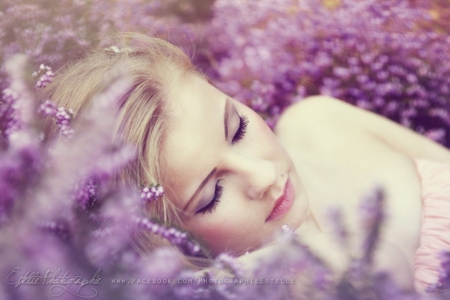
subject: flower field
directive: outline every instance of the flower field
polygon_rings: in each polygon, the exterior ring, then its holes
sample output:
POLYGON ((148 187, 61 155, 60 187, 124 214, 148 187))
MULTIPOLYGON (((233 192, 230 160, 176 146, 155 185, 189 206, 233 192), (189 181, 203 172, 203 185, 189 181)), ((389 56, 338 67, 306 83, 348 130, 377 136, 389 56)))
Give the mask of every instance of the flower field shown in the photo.
MULTIPOLYGON (((134 149, 128 145, 115 144, 110 130, 115 119, 106 113, 130 83, 125 75, 111 78, 109 87, 96 96, 95 103, 84 117, 73 125, 71 107, 57 107, 50 101, 38 102, 37 92, 51 82, 60 67, 72 60, 80 57, 92 46, 112 47, 109 34, 127 31, 138 32, 168 40, 184 49, 215 86, 254 109, 273 127, 284 108, 311 95, 329 95, 384 116, 450 148, 450 4, 445 0, 159 0, 2 0, 0 7, 0 187, 0 299, 167 299, 288 299, 295 297, 287 284, 268 284, 264 281, 248 283, 248 275, 236 259, 225 253, 212 260, 210 269, 202 274, 185 266, 178 251, 173 248, 162 248, 147 256, 140 256, 133 245, 132 237, 136 228, 157 232, 186 251, 196 253, 196 242, 189 239, 188 234, 144 218, 140 215, 141 191, 113 184, 111 178, 134 158, 134 149), (44 118, 57 124, 64 142, 52 147, 46 143, 40 124, 44 118)), ((280 228, 280 241, 275 255, 262 259, 258 267, 251 271, 251 278, 287 278, 299 273, 305 273, 304 294, 295 296, 304 299, 450 299, 450 254, 443 251, 439 282, 429 287, 430 296, 422 296, 399 289, 387 274, 372 272, 371 265, 384 218, 382 189, 375 189, 361 198, 361 223, 368 235, 361 243, 361 255, 350 259, 348 271, 334 283, 325 264, 293 237, 289 230, 280 228)), ((330 222, 334 222, 338 244, 345 245, 346 233, 339 210, 330 210, 330 222)), ((158 195, 163 191, 153 190, 158 195)))

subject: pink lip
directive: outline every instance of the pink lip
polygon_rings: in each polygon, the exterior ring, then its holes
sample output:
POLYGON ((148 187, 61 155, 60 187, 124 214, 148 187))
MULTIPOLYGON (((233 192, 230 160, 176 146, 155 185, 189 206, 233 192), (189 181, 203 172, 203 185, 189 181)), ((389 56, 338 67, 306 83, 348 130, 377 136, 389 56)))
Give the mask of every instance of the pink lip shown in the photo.
POLYGON ((267 217, 266 222, 269 221, 281 218, 283 216, 290 210, 294 201, 295 191, 289 179, 288 179, 285 186, 284 192, 277 200, 274 205, 274 207, 271 212, 269 216, 267 217))

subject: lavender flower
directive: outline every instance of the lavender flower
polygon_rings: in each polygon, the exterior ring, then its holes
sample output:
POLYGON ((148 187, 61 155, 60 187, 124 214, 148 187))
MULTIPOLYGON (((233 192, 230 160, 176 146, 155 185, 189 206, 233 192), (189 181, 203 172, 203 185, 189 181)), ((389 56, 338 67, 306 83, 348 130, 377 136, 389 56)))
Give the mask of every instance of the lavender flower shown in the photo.
POLYGON ((74 129, 70 128, 70 123, 72 119, 73 112, 71 109, 67 110, 65 108, 61 107, 59 107, 55 115, 56 123, 60 129, 61 133, 64 137, 69 138, 73 135, 73 130, 74 129))
MULTIPOLYGON (((4 0, 0 9, 0 27, 3 33, 0 37, 2 48, 0 55, 0 61, 2 65, 16 53, 24 53, 29 57, 33 65, 44 65, 42 72, 47 73, 46 65, 51 65, 54 69, 58 69, 68 61, 85 53, 89 48, 99 44, 105 46, 110 42, 104 38, 114 31, 119 32, 133 31, 140 32, 152 32, 155 36, 166 37, 174 41, 190 53, 197 51, 196 44, 201 44, 196 39, 202 35, 202 27, 197 24, 212 17, 211 5, 213 0, 188 2, 181 2, 177 0, 163 1, 159 0, 145 1, 140 0, 122 1, 117 0, 105 1, 61 0, 56 7, 53 0, 46 0, 31 2, 27 0, 4 0), (183 20, 190 20, 186 24, 183 20)), ((0 75, 0 90, 7 86, 4 76, 0 75)), ((40 85, 45 85, 51 77, 50 73, 43 78, 40 85)))
POLYGON ((51 67, 41 64, 38 71, 33 72, 33 77, 37 77, 38 78, 36 82, 35 87, 37 89, 41 89, 47 86, 53 80, 54 74, 52 71, 51 67))
MULTIPOLYGON (((1 71, 9 71, 9 79, 0 73, 1 102, 0 107, 0 272, 3 279, 18 265, 24 270, 43 270, 57 267, 87 278, 100 266, 103 280, 119 277, 194 279, 198 276, 193 270, 184 270, 175 249, 161 249, 143 258, 132 247, 128 229, 137 225, 143 229, 157 232, 187 253, 199 256, 199 246, 180 231, 142 218, 134 222, 140 206, 139 199, 152 202, 163 194, 163 190, 149 188, 140 194, 109 182, 119 170, 134 158, 134 147, 112 141, 111 130, 114 120, 108 112, 114 110, 115 100, 130 87, 126 76, 112 74, 106 90, 95 98, 94 107, 74 125, 70 107, 58 108, 48 100, 36 108, 35 89, 45 88, 54 75, 48 64, 56 69, 94 45, 111 45, 104 37, 110 31, 141 31, 167 38, 196 56, 195 62, 218 87, 255 109, 272 128, 285 107, 308 96, 320 93, 330 95, 387 117, 445 145, 449 146, 450 46, 447 2, 440 0, 424 1, 390 0, 334 1, 306 0, 194 1, 162 0, 100 1, 61 0, 55 8, 52 1, 5 0, 0 7, 1 71), (55 118, 63 136, 72 137, 47 151, 34 125, 38 110, 40 115, 55 118), (18 52, 25 53, 34 66, 39 66, 34 87, 28 84, 26 61, 20 57, 5 65, 6 61, 18 52)), ((319 258, 296 239, 287 225, 281 229, 289 234, 280 239, 278 251, 261 259, 254 269, 244 271, 255 277, 282 277, 304 274, 308 282, 301 296, 308 299, 420 299, 419 295, 403 293, 385 274, 371 274, 371 261, 381 232, 383 193, 378 190, 366 197, 361 207, 362 227, 366 233, 361 258, 350 260, 349 269, 335 287, 330 280, 330 272, 319 258)), ((284 299, 294 296, 287 286, 235 284, 197 284, 181 285, 120 285, 102 284, 95 299, 284 299)), ((49 295, 45 285, 13 288, 2 284, 0 288, 0 299, 28 299, 40 295, 49 295)), ((448 252, 443 257, 440 281, 429 290, 444 298, 448 286, 448 252)), ((222 254, 215 261, 219 268, 229 267, 237 279, 245 275, 233 257, 222 254)), ((345 245, 347 233, 342 225, 341 214, 335 211, 330 216, 336 236, 345 245)), ((66 292, 59 299, 79 298, 66 292)))
POLYGON ((235 277, 240 278, 244 277, 245 273, 245 272, 242 265, 236 260, 236 258, 230 255, 225 253, 221 253, 216 259, 217 265, 216 267, 221 268, 229 268, 232 272, 235 277))
POLYGON ((38 227, 45 231, 49 232, 59 237, 63 240, 67 240, 69 238, 70 234, 69 230, 65 224, 61 222, 51 221, 46 220, 48 221, 41 221, 38 223, 38 227))
POLYGON ((286 225, 283 225, 281 229, 282 229, 282 233, 286 235, 291 235, 295 237, 296 235, 297 237, 297 235, 293 229, 288 226, 288 224, 284 224, 286 225))
POLYGON ((154 222, 146 218, 136 218, 136 224, 138 228, 145 229, 152 233, 159 235, 164 238, 168 240, 171 244, 180 248, 184 252, 189 255, 198 255, 200 252, 200 246, 190 240, 187 234, 178 230, 174 228, 167 227, 154 222))
POLYGON ((375 187, 371 193, 366 196, 362 201, 360 207, 361 221, 365 234, 365 239, 363 243, 363 259, 369 263, 372 263, 373 254, 375 250, 376 243, 381 233, 381 225, 384 218, 383 207, 385 195, 383 189, 379 187, 375 187))
POLYGON ((6 70, 10 76, 11 82, 9 88, 3 91, 3 99, 6 100, 6 105, 4 112, 11 114, 8 121, 9 121, 5 131, 7 131, 9 136, 14 132, 20 131, 22 129, 26 130, 28 125, 34 122, 34 95, 28 85, 27 78, 24 73, 27 64, 27 60, 25 56, 17 55, 12 58, 6 65, 6 70))
POLYGON ((430 11, 437 13, 441 10, 431 8, 431 1, 371 0, 358 1, 358 6, 351 0, 336 1, 337 5, 331 9, 318 0, 297 1, 281 0, 274 6, 271 1, 256 1, 238 2, 227 0, 217 0, 214 6, 214 14, 208 34, 209 58, 214 62, 206 71, 220 88, 248 105, 265 117, 269 124, 273 124, 281 111, 292 103, 310 95, 323 94, 336 97, 394 120, 445 145, 450 146, 450 137, 447 133, 450 123, 448 116, 433 114, 435 110, 448 111, 449 102, 448 75, 450 71, 450 43, 444 30, 432 30, 430 26, 423 26, 434 22, 430 11), (228 22, 231 15, 236 22, 228 22))
POLYGON ((2 103, 0 106, 0 111, 1 129, 0 131, 2 135, 2 140, 7 140, 9 135, 13 132, 18 130, 20 127, 18 119, 18 113, 15 108, 17 107, 16 103, 18 96, 16 92, 10 88, 5 88, 2 92, 2 103))
POLYGON ((72 197, 72 201, 80 205, 81 208, 85 211, 91 208, 96 203, 97 199, 96 194, 96 190, 98 189, 98 185, 95 179, 89 179, 79 183, 75 185, 70 193, 72 197))
POLYGON ((438 294, 449 289, 450 285, 450 252, 446 251, 442 251, 440 254, 441 265, 439 271, 439 276, 438 281, 427 288, 427 292, 431 294, 438 294))
POLYGON ((338 242, 340 246, 342 246, 343 250, 348 250, 348 237, 349 235, 346 227, 345 226, 343 219, 342 211, 340 208, 332 207, 334 208, 330 208, 327 212, 327 216, 333 231, 333 235, 338 242))
POLYGON ((151 202, 156 201, 156 200, 164 195, 164 191, 162 186, 158 184, 154 185, 151 185, 143 188, 141 194, 141 199, 146 202, 151 202))
POLYGON ((38 113, 42 114, 44 116, 48 116, 52 117, 56 116, 57 112, 57 107, 55 103, 50 100, 47 100, 41 104, 38 109, 38 113))

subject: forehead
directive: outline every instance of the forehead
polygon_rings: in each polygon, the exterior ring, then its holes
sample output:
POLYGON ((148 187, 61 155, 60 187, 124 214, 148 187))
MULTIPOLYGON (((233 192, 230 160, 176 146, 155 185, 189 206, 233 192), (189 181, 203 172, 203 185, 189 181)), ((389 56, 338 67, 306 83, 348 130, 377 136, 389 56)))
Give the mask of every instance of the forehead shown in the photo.
POLYGON ((200 78, 191 78, 181 81, 176 89, 172 91, 168 101, 168 127, 164 141, 163 149, 164 157, 163 166, 166 176, 166 184, 169 188, 169 196, 173 197, 176 204, 183 205, 194 192, 203 179, 215 166, 216 159, 220 152, 219 143, 224 140, 224 132, 223 117, 225 102, 225 95, 200 78))

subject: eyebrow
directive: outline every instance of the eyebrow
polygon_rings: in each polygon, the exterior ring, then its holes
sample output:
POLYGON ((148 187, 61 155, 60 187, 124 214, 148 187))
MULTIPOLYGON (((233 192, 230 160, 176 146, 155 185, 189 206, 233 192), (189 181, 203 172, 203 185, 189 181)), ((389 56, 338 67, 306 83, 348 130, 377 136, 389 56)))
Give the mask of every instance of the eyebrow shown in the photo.
MULTIPOLYGON (((215 167, 205 178, 201 183, 193 195, 189 200, 183 209, 183 211, 187 211, 186 210, 192 203, 195 198, 200 192, 212 176, 213 176, 217 169, 217 167, 215 167)), ((225 141, 229 140, 228 139, 228 124, 229 114, 231 103, 231 102, 228 97, 227 99, 226 97, 224 112, 224 121, 225 141)))
POLYGON ((228 125, 229 113, 231 104, 231 100, 230 102, 229 98, 226 98, 225 106, 224 117, 224 121, 225 137, 225 141, 229 140, 228 139, 228 125))

